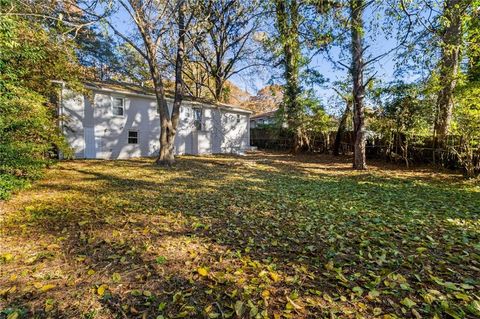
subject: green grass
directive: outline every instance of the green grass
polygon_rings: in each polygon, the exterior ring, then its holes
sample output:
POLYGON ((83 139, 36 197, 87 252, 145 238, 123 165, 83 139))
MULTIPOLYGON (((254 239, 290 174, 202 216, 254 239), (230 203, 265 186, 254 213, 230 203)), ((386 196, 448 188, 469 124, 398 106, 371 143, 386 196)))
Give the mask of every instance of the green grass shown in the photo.
POLYGON ((476 318, 480 316, 480 186, 472 182, 464 182, 456 175, 433 173, 427 169, 412 171, 374 165, 368 172, 353 172, 348 161, 325 157, 308 157, 295 158, 279 155, 243 157, 184 157, 171 169, 154 167, 149 160, 115 161, 82 161, 61 163, 30 189, 19 194, 4 205, 4 224, 1 242, 3 260, 0 284, 0 307, 5 313, 18 311, 23 317, 108 318, 400 318, 476 318))
POLYGON ((26 187, 30 184, 24 179, 20 178, 7 174, 0 174, 0 200, 5 200, 10 198, 13 192, 26 187))

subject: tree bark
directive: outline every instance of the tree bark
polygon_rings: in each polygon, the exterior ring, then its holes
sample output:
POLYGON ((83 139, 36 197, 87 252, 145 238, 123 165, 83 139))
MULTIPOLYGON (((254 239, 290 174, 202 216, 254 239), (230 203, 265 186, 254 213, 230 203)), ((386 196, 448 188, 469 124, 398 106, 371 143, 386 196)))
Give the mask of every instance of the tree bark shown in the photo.
POLYGON ((366 147, 364 99, 365 95, 364 74, 363 43, 363 36, 364 28, 363 15, 365 4, 365 0, 350 0, 351 22, 351 31, 352 41, 351 45, 352 63, 351 72, 353 80, 353 95, 354 117, 354 134, 355 138, 353 167, 356 169, 361 170, 367 169, 366 160, 366 147))
POLYGON ((437 145, 443 147, 449 130, 451 121, 454 104, 453 97, 457 82, 459 70, 460 56, 460 49, 462 42, 462 21, 461 4, 464 0, 446 0, 444 6, 444 19, 449 22, 443 31, 441 36, 442 40, 442 46, 440 67, 439 82, 442 87, 438 94, 436 106, 438 114, 435 126, 437 145))
POLYGON ((333 149, 333 153, 336 157, 340 155, 340 148, 343 137, 346 130, 346 125, 348 117, 351 111, 351 106, 352 102, 348 99, 346 102, 346 107, 341 119, 339 125, 336 135, 333 149))
MULTIPOLYGON (((183 69, 185 54, 185 39, 186 35, 185 20, 185 1, 181 0, 178 6, 178 10, 177 23, 178 29, 177 50, 175 64, 175 90, 171 116, 168 117, 169 120, 165 121, 165 126, 162 126, 160 141, 160 150, 159 155, 156 161, 157 164, 169 166, 174 163, 174 142, 176 134, 176 129, 178 125, 181 104, 183 100, 184 92, 183 69)), ((161 121, 163 121, 163 116, 161 116, 161 121)), ((167 116, 168 112, 168 106, 167 109, 167 116)))
POLYGON ((217 74, 214 78, 215 82, 214 95, 214 99, 217 101, 222 102, 224 99, 222 92, 223 90, 224 81, 221 76, 217 74))
POLYGON ((142 6, 138 1, 130 0, 129 1, 135 15, 135 22, 144 43, 146 54, 146 58, 149 68, 150 73, 154 86, 154 90, 157 102, 160 119, 160 136, 159 141, 160 145, 159 154, 156 161, 157 164, 161 164, 170 165, 174 163, 173 141, 175 135, 170 114, 165 96, 165 93, 162 76, 157 61, 157 49, 155 41, 151 37, 150 23, 146 20, 146 16, 143 11, 142 6))
POLYGON ((300 100, 301 89, 299 79, 301 53, 298 30, 299 26, 299 5, 297 0, 286 1, 282 0, 275 1, 277 21, 284 57, 283 62, 284 66, 285 92, 283 101, 286 112, 289 129, 293 132, 294 136, 292 150, 294 154, 298 153, 308 146, 308 138, 302 125, 301 117, 303 112, 300 100))

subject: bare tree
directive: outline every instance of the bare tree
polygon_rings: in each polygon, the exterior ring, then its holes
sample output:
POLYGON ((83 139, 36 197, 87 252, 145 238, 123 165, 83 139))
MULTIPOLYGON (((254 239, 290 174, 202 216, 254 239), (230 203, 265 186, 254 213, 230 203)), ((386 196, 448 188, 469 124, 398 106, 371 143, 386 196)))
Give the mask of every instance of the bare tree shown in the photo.
POLYGON ((194 45, 196 54, 191 56, 195 65, 200 64, 212 80, 213 86, 208 81, 196 82, 208 89, 216 101, 223 101, 225 84, 229 78, 255 65, 251 60, 256 52, 253 42, 253 36, 259 25, 260 10, 261 6, 257 0, 202 0, 200 4, 200 13, 197 17, 201 22, 196 34, 194 45))
MULTIPOLYGON (((410 34, 413 22, 409 19, 399 28, 400 9, 397 1, 355 0, 335 1, 335 8, 343 11, 347 14, 335 14, 334 24, 339 29, 335 33, 336 43, 347 48, 344 52, 349 52, 348 58, 349 62, 342 61, 342 59, 335 61, 329 56, 330 61, 346 69, 351 77, 352 85, 352 100, 354 124, 354 151, 353 168, 361 170, 367 169, 366 160, 366 134, 365 111, 365 99, 367 88, 375 78, 377 72, 371 72, 373 65, 396 51, 404 45, 410 34), (396 46, 386 50, 377 55, 372 55, 367 52, 371 45, 366 40, 370 33, 378 33, 380 30, 374 22, 381 15, 377 15, 368 23, 364 22, 364 13, 368 11, 380 12, 381 9, 384 13, 381 18, 388 20, 382 21, 384 33, 387 27, 389 32, 403 30, 396 46), (349 37, 345 37, 348 31, 349 37)), ((370 38, 370 42, 375 42, 376 38, 370 38)), ((339 56, 344 56, 342 52, 339 56)))
POLYGON ((106 6, 101 6, 95 1, 81 1, 68 4, 81 10, 83 15, 106 24, 118 38, 135 49, 147 63, 157 102, 160 119, 160 148, 156 163, 160 165, 170 165, 174 163, 174 141, 179 118, 179 113, 184 93, 183 69, 186 45, 186 31, 193 18, 192 14, 186 19, 186 7, 192 3, 185 0, 161 0, 157 1, 141 0, 118 0, 106 6), (165 94, 165 82, 161 67, 161 46, 168 36, 174 29, 176 37, 174 41, 176 50, 174 61, 175 71, 174 101, 170 111, 165 94), (134 32, 128 34, 122 31, 114 21, 118 18, 119 11, 123 13, 135 27, 134 32), (110 8, 105 12, 101 13, 97 11, 105 7, 110 8))

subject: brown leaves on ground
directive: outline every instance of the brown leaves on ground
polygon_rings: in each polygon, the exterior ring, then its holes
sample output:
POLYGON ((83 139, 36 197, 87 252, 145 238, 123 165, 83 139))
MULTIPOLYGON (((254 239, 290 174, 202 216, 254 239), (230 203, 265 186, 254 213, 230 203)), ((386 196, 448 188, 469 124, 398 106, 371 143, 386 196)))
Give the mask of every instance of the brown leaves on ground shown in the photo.
POLYGON ((347 159, 313 156, 295 157, 277 154, 242 157, 215 156, 207 157, 182 157, 174 168, 156 168, 150 159, 122 161, 83 161, 63 162, 48 172, 46 177, 1 206, 2 232, 0 246, 0 318, 334 318, 475 318, 480 316, 479 283, 480 273, 480 186, 464 182, 456 175, 433 173, 429 170, 401 170, 394 167, 373 165, 369 172, 353 172, 347 159))

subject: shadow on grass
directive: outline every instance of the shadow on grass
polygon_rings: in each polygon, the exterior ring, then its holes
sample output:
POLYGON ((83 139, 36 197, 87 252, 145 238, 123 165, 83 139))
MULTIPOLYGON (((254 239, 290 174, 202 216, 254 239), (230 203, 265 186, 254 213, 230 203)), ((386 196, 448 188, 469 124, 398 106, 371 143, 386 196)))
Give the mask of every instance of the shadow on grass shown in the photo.
MULTIPOLYGON (((87 317, 92 310, 96 316, 123 318, 155 318, 160 315, 196 318, 212 316, 226 317, 237 316, 249 317, 265 311, 298 317, 321 317, 332 312, 345 316, 359 311, 368 317, 373 308, 381 308, 383 312, 402 314, 400 302, 407 296, 421 304, 421 292, 431 288, 449 293, 438 281, 476 286, 480 284, 475 273, 478 266, 479 218, 480 196, 473 188, 450 187, 419 176, 395 177, 369 173, 349 175, 348 161, 344 159, 337 163, 313 158, 306 160, 277 155, 264 158, 253 157, 237 158, 222 156, 203 158, 184 157, 171 169, 158 168, 145 161, 95 161, 63 163, 57 173, 64 175, 37 184, 32 194, 49 194, 24 200, 24 210, 10 215, 3 233, 20 243, 36 240, 57 242, 54 257, 21 264, 33 273, 55 267, 62 269, 64 275, 53 279, 57 289, 44 293, 36 290, 23 294, 8 293, 3 307, 24 307, 40 317, 56 313, 55 317, 87 317), (49 292, 54 300, 84 299, 62 308, 59 303, 50 313, 42 313, 44 299, 49 292), (353 287, 380 290, 386 297, 351 299, 353 287), (379 287, 392 273, 401 274, 410 289, 379 287), (200 275, 198 268, 208 268, 207 275, 200 275), (102 297, 98 290, 103 284, 106 290, 102 297), (339 297, 351 294, 347 302, 339 297), (298 307, 287 306, 293 299, 298 307), (329 305, 325 293, 333 298, 329 305)), ((422 304, 420 312, 442 311, 422 304)), ((13 273, 18 265, 7 263, 7 274, 13 273)), ((445 297, 454 305, 459 301, 452 297, 445 297)), ((39 246, 35 256, 41 254, 45 246, 39 246)))

